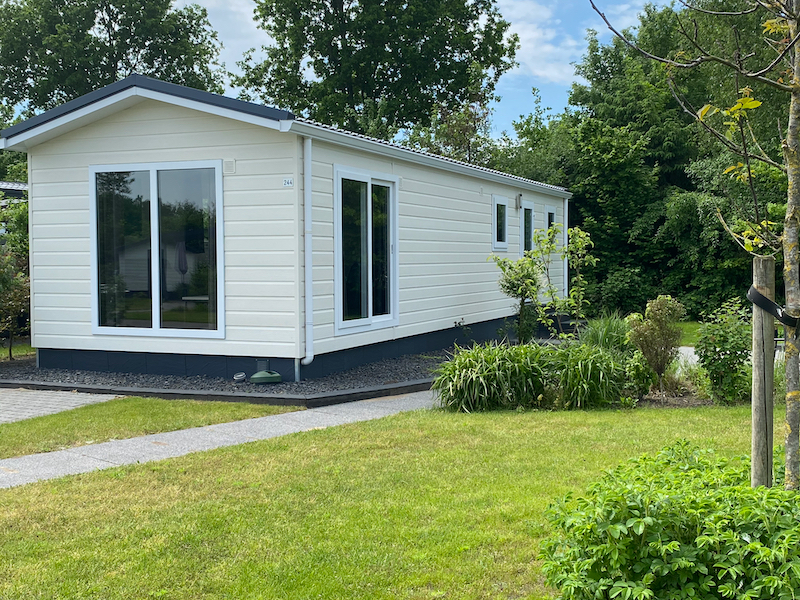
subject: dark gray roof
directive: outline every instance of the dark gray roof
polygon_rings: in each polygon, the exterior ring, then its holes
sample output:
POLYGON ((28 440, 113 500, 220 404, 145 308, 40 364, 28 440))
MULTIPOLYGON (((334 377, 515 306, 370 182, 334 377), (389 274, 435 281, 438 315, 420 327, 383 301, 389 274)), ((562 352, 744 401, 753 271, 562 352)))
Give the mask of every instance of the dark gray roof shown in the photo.
POLYGON ((138 74, 133 74, 124 79, 82 96, 4 130, 0 131, 0 137, 9 138, 105 99, 131 88, 136 87, 166 94, 277 121, 294 119, 294 115, 288 111, 235 99, 155 79, 138 74))
POLYGON ((0 181, 0 191, 6 198, 23 198, 28 189, 27 183, 15 182, 0 181))

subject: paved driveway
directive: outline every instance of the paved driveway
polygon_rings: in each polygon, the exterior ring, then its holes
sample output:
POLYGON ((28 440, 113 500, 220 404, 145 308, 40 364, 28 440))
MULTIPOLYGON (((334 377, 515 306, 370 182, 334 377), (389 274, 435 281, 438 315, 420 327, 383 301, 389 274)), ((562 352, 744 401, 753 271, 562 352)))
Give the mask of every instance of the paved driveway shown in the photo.
POLYGON ((0 388, 0 423, 8 423, 44 415, 52 414, 90 404, 104 402, 120 396, 109 394, 91 394, 74 392, 0 388))

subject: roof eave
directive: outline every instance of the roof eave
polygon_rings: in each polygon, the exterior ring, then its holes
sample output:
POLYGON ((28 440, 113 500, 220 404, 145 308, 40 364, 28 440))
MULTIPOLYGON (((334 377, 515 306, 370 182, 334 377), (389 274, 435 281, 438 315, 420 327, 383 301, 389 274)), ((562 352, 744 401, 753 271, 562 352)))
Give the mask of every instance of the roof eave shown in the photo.
POLYGON ((305 121, 294 120, 288 123, 290 132, 339 145, 380 153, 394 158, 479 178, 567 200, 573 195, 569 191, 526 179, 474 166, 391 144, 318 125, 305 121))

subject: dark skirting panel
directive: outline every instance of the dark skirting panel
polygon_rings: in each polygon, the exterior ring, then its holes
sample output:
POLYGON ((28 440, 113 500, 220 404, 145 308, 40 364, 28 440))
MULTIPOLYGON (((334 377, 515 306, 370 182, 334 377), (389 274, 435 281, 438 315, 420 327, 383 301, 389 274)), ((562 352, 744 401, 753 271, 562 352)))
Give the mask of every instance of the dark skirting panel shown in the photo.
MULTIPOLYGON (((39 368, 45 368, 187 376, 201 375, 230 379, 236 372, 245 372, 248 377, 257 371, 265 369, 279 372, 284 381, 294 381, 294 359, 263 357, 234 357, 210 355, 77 350, 39 348, 38 353, 39 368)), ((365 364, 408 354, 416 354, 438 350, 457 344, 463 346, 498 338, 498 331, 504 327, 504 318, 460 327, 456 327, 424 334, 316 356, 310 365, 301 367, 301 379, 314 379, 337 373, 365 364)))

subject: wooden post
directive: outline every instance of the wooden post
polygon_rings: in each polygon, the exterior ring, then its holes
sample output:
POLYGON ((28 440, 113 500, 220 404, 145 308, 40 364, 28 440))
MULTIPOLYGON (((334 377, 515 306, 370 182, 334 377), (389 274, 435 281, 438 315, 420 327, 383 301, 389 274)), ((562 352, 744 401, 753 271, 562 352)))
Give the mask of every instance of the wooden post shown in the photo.
MULTIPOLYGON (((764 486, 771 487, 773 479, 773 394, 775 345, 774 340, 774 317, 754 304, 753 309, 752 344, 752 364, 753 368, 752 391, 752 436, 751 483, 752 487, 764 486)), ((771 257, 753 257, 753 286, 763 295, 772 300, 775 298, 775 259, 771 257)))

